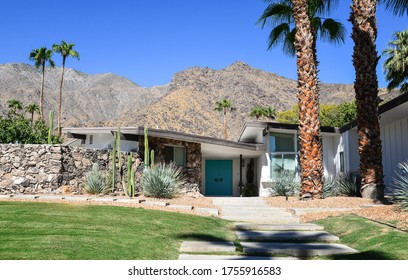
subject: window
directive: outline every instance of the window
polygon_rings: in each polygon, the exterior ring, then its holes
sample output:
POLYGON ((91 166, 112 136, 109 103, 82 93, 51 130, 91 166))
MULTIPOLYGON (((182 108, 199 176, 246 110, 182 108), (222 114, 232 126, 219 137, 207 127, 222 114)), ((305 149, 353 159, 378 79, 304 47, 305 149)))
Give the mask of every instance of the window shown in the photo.
POLYGON ((339 154, 340 160, 340 172, 344 172, 344 152, 340 152, 339 154))
POLYGON ((174 162, 177 166, 185 166, 186 164, 186 152, 184 147, 172 146, 165 146, 164 149, 164 159, 166 163, 174 162))
POLYGON ((270 146, 270 158, 271 162, 270 173, 270 177, 274 178, 278 177, 281 173, 286 171, 295 173, 296 175, 298 172, 298 161, 297 148, 298 142, 296 138, 296 134, 271 133, 269 142, 270 146))

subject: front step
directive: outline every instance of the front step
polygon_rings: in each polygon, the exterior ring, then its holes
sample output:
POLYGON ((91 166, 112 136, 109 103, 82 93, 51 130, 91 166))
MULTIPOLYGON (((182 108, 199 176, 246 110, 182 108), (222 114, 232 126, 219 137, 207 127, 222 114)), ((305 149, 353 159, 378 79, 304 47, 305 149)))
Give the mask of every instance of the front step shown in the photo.
POLYGON ((310 243, 284 243, 262 242, 241 242, 242 247, 245 254, 252 255, 265 255, 280 254, 293 256, 298 257, 302 257, 321 256, 325 255, 348 254, 357 253, 358 251, 347 246, 339 244, 310 243))
POLYGON ((324 231, 238 231, 236 233, 239 240, 254 241, 330 241, 330 242, 339 240, 339 238, 324 231))
POLYGON ((196 255, 184 254, 180 254, 178 260, 298 260, 297 258, 293 257, 283 257, 263 256, 256 256, 234 255, 196 255))
POLYGON ((188 252, 192 253, 192 252, 196 253, 205 252, 236 252, 236 247, 234 243, 233 242, 215 241, 185 241, 181 244, 180 251, 181 252, 188 252))
POLYGON ((297 218, 291 217, 284 218, 286 217, 263 217, 265 218, 259 217, 251 217, 245 218, 238 216, 222 216, 222 219, 233 221, 242 222, 254 223, 267 224, 297 224, 301 221, 297 218))
POLYGON ((266 231, 315 231, 322 230, 325 229, 321 226, 314 224, 309 223, 295 224, 260 224, 240 223, 236 223, 234 227, 238 230, 245 230, 266 231))

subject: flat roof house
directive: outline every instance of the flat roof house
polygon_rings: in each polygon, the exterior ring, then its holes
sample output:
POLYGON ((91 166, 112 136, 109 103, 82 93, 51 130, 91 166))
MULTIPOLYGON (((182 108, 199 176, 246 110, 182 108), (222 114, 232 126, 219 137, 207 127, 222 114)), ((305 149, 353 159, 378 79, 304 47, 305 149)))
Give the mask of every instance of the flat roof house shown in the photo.
MULTIPOLYGON (((264 183, 274 179, 283 170, 298 171, 298 126, 293 124, 285 124, 270 122, 247 122, 244 126, 238 141, 230 141, 165 130, 149 129, 149 147, 155 150, 156 162, 173 162, 182 167, 190 182, 198 185, 202 194, 209 196, 240 196, 248 183, 253 186, 252 195, 267 196, 269 192, 264 183), (247 180, 253 180, 252 184, 247 180)), ((392 178, 399 162, 408 160, 408 94, 404 94, 380 106, 381 122, 381 134, 383 149, 384 180, 387 187, 386 192, 392 189, 392 178)), ((358 171, 359 164, 357 128, 355 122, 339 128, 322 127, 323 156, 325 175, 334 176, 343 172, 353 172, 358 171)), ((113 134, 118 129, 113 127, 63 128, 63 132, 70 140, 65 144, 100 149, 111 149, 113 144, 113 134)), ((121 148, 123 152, 138 152, 143 155, 144 127, 125 127, 120 129, 121 133, 121 148)))

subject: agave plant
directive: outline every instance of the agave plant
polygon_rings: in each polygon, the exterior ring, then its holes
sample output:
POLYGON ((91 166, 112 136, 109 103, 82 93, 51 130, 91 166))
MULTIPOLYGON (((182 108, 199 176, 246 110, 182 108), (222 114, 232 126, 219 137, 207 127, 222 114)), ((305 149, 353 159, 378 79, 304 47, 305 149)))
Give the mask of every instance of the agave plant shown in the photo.
POLYGON ((175 196, 179 189, 184 183, 182 171, 173 163, 167 164, 161 163, 153 168, 145 168, 143 174, 141 178, 141 182, 143 189, 144 194, 147 196, 159 198, 171 198, 175 196))
POLYGON ((106 183, 104 174, 100 169, 99 171, 99 167, 97 163, 95 163, 92 168, 92 170, 86 173, 85 176, 85 184, 84 188, 85 192, 86 192, 90 194, 104 194, 108 192, 110 188, 106 183))
POLYGON ((337 179, 338 188, 339 195, 347 196, 352 197, 356 197, 361 196, 360 189, 360 178, 358 174, 348 173, 343 173, 345 174, 340 174, 337 179))
POLYGON ((282 171, 275 179, 271 181, 269 187, 269 191, 271 196, 283 196, 287 197, 292 196, 299 193, 300 191, 300 183, 299 179, 297 179, 294 173, 289 171, 282 171))
POLYGON ((393 201, 394 201, 400 204, 404 210, 408 211, 408 161, 404 162, 403 162, 398 165, 398 169, 396 172, 396 177, 393 178, 393 183, 394 189, 392 195, 391 194, 393 201))

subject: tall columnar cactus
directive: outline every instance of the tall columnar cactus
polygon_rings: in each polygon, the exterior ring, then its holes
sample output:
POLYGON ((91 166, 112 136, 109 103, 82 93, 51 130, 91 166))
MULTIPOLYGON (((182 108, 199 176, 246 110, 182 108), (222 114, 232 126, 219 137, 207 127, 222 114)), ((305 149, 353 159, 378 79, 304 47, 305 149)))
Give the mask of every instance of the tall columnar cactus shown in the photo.
POLYGON ((150 165, 152 169, 154 166, 154 151, 152 148, 150 155, 150 165))
POLYGON ((146 126, 144 129, 144 162, 145 160, 144 164, 145 168, 148 168, 149 166, 149 152, 148 135, 148 129, 146 126))
POLYGON ((121 148, 121 136, 120 127, 118 127, 116 135, 117 139, 116 141, 117 145, 118 156, 119 168, 119 172, 122 176, 123 169, 122 171, 122 165, 121 148))
MULTIPOLYGON (((127 185, 128 189, 127 192, 129 196, 133 197, 134 195, 134 180, 133 181, 132 178, 133 171, 132 168, 132 155, 131 152, 128 156, 127 167, 127 185)), ((134 178, 134 176, 133 175, 133 180, 134 178)))
POLYGON ((116 133, 114 133, 113 141, 112 158, 112 192, 114 191, 116 178, 116 146, 116 142, 117 136, 116 138, 116 133))
POLYGON ((54 112, 52 111, 50 111, 49 114, 49 122, 48 139, 48 144, 52 144, 52 140, 53 128, 54 112))
POLYGON ((135 195, 135 172, 132 170, 130 171, 131 175, 131 186, 130 184, 131 192, 131 196, 134 197, 135 195))

